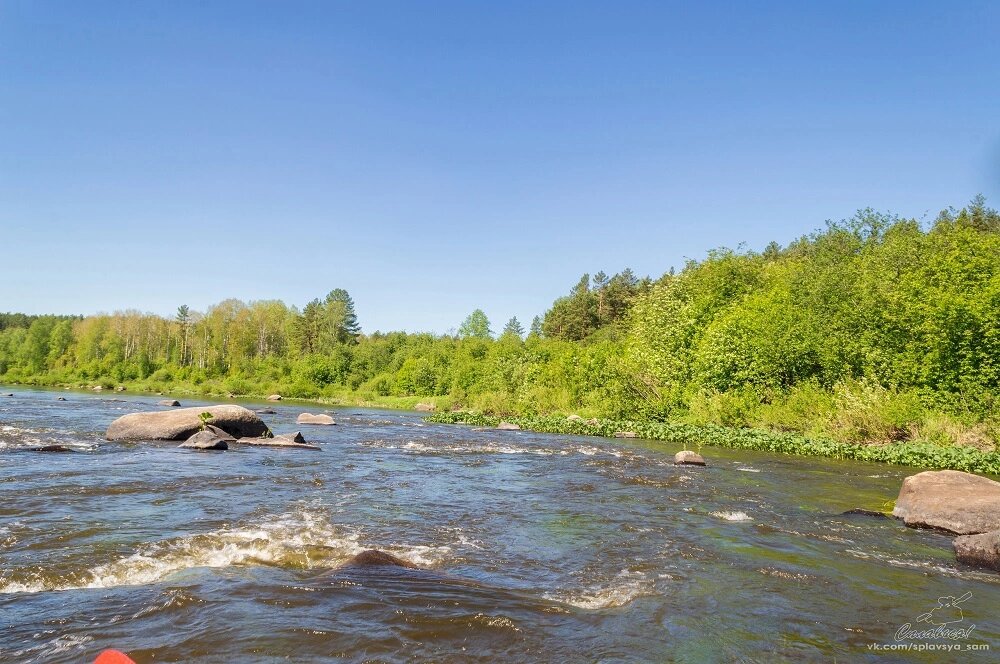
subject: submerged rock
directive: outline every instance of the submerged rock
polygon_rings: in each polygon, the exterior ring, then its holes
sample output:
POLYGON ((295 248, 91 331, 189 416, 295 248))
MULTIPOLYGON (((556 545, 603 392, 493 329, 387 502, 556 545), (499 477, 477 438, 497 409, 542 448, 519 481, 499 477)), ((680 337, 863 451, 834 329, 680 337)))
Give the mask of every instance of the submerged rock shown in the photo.
POLYGON ((697 453, 689 450, 684 450, 677 453, 674 458, 674 465, 687 465, 706 466, 706 463, 703 457, 697 453))
POLYGON ((158 402, 158 405, 163 406, 174 407, 178 407, 181 405, 179 401, 175 400, 162 400, 158 402))
POLYGON ((391 554, 378 550, 367 550, 355 556, 340 567, 382 567, 386 566, 399 567, 411 569, 417 569, 416 565, 391 554))
POLYGON ((336 423, 330 415, 324 414, 318 414, 302 413, 297 418, 297 423, 301 424, 320 425, 335 425, 336 423))
POLYGON ((258 409, 254 412, 256 412, 259 414, 276 414, 276 411, 272 409, 268 408, 264 408, 262 409, 258 409))
POLYGON ((20 448, 19 451, 36 452, 54 452, 58 453, 73 452, 73 449, 64 445, 58 444, 51 444, 48 445, 24 448, 20 448))
POLYGON ((55 400, 60 401, 66 401, 66 398, 64 397, 59 397, 55 400))
POLYGON ((237 438, 266 436, 271 434, 268 428, 256 413, 237 405, 219 405, 215 406, 186 408, 162 411, 135 413, 125 415, 112 422, 107 431, 106 438, 113 441, 130 440, 185 440, 204 428, 200 415, 205 412, 212 414, 211 425, 237 438))
POLYGON ((498 424, 497 429, 502 430, 509 430, 514 431, 522 429, 518 424, 502 421, 498 424))
POLYGON ((227 450, 229 447, 228 440, 221 438, 212 431, 206 429, 195 433, 178 447, 206 450, 227 450))
POLYGON ((974 474, 951 470, 927 471, 905 478, 892 515, 902 519, 907 526, 940 529, 962 535, 983 533, 1000 529, 1000 483, 974 474))
POLYGON ((989 568, 1000 572, 1000 530, 985 533, 959 536, 955 539, 953 544, 957 560, 966 564, 989 568))
POLYGON ((841 513, 841 516, 863 516, 882 519, 888 519, 891 517, 887 514, 882 512, 860 508, 854 508, 841 513))
POLYGON ((12 397, 15 395, 12 393, 5 393, 1 395, 5 397, 12 397))

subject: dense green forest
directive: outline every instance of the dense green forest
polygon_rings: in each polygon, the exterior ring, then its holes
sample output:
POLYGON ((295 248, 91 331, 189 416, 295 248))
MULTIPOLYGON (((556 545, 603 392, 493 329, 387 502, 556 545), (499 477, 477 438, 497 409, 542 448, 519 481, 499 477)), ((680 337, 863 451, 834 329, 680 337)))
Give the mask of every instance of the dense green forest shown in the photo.
POLYGON ((646 421, 765 428, 824 436, 847 442, 925 441, 993 449, 1000 430, 1000 217, 980 196, 961 210, 947 209, 929 223, 865 210, 783 247, 773 243, 762 251, 718 249, 654 280, 631 273, 586 275, 527 328, 514 318, 496 334, 482 309, 471 313, 454 334, 362 333, 350 295, 339 288, 299 309, 277 301, 224 301, 200 313, 181 305, 173 318, 130 311, 79 317, 0 314, 0 381, 7 383, 124 386, 141 390, 246 395, 279 394, 341 402, 407 405, 430 400, 440 409, 460 407, 495 415, 538 415, 562 413, 646 421))

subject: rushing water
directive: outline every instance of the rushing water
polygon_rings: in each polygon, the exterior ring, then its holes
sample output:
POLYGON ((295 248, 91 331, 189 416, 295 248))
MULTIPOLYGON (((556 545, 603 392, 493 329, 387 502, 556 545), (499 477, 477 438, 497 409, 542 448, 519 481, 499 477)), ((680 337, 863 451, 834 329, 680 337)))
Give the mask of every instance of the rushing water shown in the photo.
POLYGON ((277 433, 301 429, 322 451, 237 447, 226 452, 196 452, 168 443, 108 443, 102 436, 109 422, 127 412, 155 409, 157 398, 0 388, 16 395, 0 398, 0 662, 87 662, 109 646, 129 652, 137 662, 397 661, 844 661, 985 661, 1000 648, 1000 576, 957 565, 945 534, 907 529, 894 520, 840 514, 853 507, 880 508, 913 469, 704 448, 709 468, 673 467, 678 445, 428 425, 415 413, 336 409, 337 427, 298 427, 294 416, 315 406, 267 404, 278 413, 262 416, 277 433), (976 625, 968 639, 929 641, 933 644, 992 645, 994 653, 874 652, 869 644, 893 644, 898 627, 937 607, 937 597, 966 595, 961 626, 976 625), (367 548, 382 548, 429 570, 335 570, 346 559, 367 548), (72 448, 68 454, 25 450, 54 442, 72 448))

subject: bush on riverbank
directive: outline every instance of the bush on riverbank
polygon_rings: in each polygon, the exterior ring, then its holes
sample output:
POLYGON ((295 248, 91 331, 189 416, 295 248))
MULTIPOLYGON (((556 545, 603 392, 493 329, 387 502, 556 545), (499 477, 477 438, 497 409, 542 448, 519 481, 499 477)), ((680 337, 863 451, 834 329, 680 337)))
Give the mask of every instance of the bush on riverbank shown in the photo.
MULTIPOLYGON (((687 447, 714 446, 797 455, 816 456, 940 469, 952 469, 979 473, 1000 474, 1000 452, 983 452, 971 447, 943 446, 926 443, 901 443, 878 445, 859 445, 818 438, 812 438, 792 433, 768 431, 757 429, 740 429, 708 425, 676 424, 631 421, 570 419, 562 416, 538 416, 534 417, 507 417, 502 420, 516 424, 523 429, 547 433, 612 437, 619 432, 635 432, 639 438, 680 443, 687 447)), ((429 422, 445 424, 462 424, 483 427, 496 427, 502 418, 478 413, 460 412, 434 413, 424 419, 429 422)))

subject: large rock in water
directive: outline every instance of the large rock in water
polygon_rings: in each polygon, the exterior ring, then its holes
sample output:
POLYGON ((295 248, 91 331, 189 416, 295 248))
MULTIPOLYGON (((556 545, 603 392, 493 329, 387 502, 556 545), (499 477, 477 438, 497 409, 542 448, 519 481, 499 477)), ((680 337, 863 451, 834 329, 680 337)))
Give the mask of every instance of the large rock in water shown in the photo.
POLYGON ((201 413, 207 412, 212 414, 211 425, 237 438, 269 436, 271 432, 261 419, 252 411, 237 405, 218 405, 218 406, 184 408, 164 411, 135 413, 125 415, 112 422, 107 431, 106 438, 112 441, 145 440, 185 440, 202 429, 201 413))
POLYGON ((951 470, 927 471, 905 478, 892 515, 901 518, 907 526, 934 528, 964 535, 1000 530, 1000 483, 973 474, 951 470))
POLYGON ((335 425, 336 423, 334 419, 329 415, 325 414, 318 414, 302 413, 297 418, 297 424, 322 425, 335 425))
POLYGON ((674 465, 686 465, 705 466, 706 463, 703 457, 699 454, 693 451, 688 450, 684 450, 677 453, 674 458, 674 465))
POLYGON ((957 559, 961 562, 972 565, 984 567, 1000 571, 1000 530, 986 533, 958 536, 953 543, 957 559))

